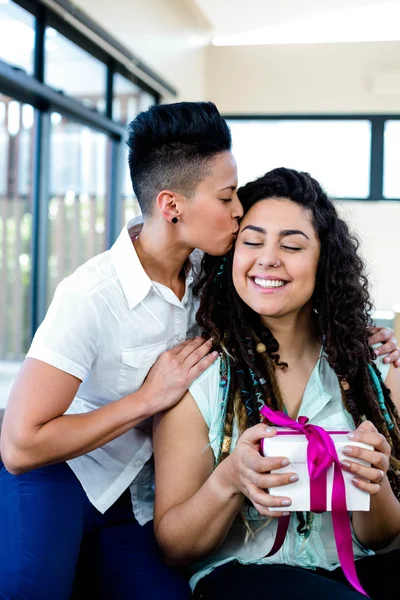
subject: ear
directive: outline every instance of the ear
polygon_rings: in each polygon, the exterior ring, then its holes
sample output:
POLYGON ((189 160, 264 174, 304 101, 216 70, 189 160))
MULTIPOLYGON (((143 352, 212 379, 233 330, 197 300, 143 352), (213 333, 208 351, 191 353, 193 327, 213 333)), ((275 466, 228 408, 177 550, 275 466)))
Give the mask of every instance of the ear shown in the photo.
POLYGON ((156 201, 158 209, 164 219, 171 222, 174 217, 179 218, 181 211, 180 212, 181 199, 179 195, 175 193, 168 190, 162 190, 158 195, 156 201))

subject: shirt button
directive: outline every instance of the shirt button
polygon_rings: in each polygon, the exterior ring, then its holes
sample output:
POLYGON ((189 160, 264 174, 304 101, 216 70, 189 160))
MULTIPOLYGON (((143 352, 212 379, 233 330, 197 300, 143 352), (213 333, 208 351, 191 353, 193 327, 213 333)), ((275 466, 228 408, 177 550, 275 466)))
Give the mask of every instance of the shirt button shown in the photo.
POLYGON ((143 465, 142 461, 138 460, 134 463, 134 466, 137 468, 141 468, 143 465))

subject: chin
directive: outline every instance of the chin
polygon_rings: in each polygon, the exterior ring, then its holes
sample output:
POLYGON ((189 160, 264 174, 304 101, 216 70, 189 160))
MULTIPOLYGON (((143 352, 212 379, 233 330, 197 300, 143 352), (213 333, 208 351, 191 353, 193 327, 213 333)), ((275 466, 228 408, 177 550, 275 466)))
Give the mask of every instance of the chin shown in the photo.
POLYGON ((220 246, 207 249, 203 250, 208 254, 214 256, 223 256, 228 253, 231 249, 233 245, 233 243, 229 244, 224 245, 226 246, 220 246))

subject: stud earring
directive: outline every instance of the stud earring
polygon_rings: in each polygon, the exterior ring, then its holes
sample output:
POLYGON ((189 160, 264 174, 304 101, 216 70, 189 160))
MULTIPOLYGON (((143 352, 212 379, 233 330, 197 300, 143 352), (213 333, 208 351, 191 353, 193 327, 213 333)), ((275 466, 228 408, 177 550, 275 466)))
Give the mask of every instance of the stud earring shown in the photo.
POLYGON ((175 224, 178 223, 178 219, 177 217, 173 217, 171 221, 171 222, 175 224))

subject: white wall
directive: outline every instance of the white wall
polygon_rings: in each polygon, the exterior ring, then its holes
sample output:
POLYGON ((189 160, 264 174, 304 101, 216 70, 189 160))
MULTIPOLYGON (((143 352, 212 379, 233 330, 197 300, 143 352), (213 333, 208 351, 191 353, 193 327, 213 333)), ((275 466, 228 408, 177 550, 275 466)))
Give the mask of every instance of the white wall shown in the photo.
POLYGON ((340 213, 361 241, 361 253, 366 262, 368 278, 371 285, 371 294, 376 308, 380 310, 391 310, 395 304, 400 303, 400 268, 399 264, 400 258, 400 202, 390 202, 346 201, 344 202, 337 202, 340 213))
POLYGON ((76 0, 76 4, 113 35, 117 39, 179 91, 179 100, 201 100, 205 98, 206 45, 210 38, 210 29, 207 22, 190 0, 112 0, 76 0))
POLYGON ((279 45, 219 47, 208 47, 207 66, 207 97, 216 103, 224 114, 338 113, 400 112, 400 42, 382 43, 279 45), (375 75, 383 72, 395 73, 399 78, 398 94, 378 94, 373 91, 375 75))

